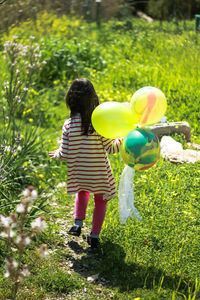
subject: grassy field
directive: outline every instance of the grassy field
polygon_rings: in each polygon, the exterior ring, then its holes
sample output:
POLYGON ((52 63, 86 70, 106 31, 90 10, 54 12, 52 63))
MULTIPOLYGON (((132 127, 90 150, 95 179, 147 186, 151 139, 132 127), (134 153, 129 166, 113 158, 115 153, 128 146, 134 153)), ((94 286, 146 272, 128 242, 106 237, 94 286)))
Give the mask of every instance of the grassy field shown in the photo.
MULTIPOLYGON (((48 226, 45 231, 34 239, 23 256, 23 262, 29 266, 32 275, 22 282, 17 299, 135 299, 139 300, 178 299, 195 300, 200 288, 200 163, 190 164, 172 164, 161 159, 155 166, 144 172, 136 172, 134 184, 135 190, 135 204, 142 217, 142 221, 131 218, 124 225, 120 223, 117 197, 109 202, 107 213, 101 236, 101 251, 95 254, 88 252, 84 234, 79 240, 68 238, 66 232, 73 221, 74 198, 67 195, 64 188, 57 187, 59 183, 67 181, 65 164, 48 159, 48 151, 57 149, 63 123, 69 114, 65 107, 65 94, 73 79, 80 77, 86 77, 92 81, 101 101, 130 101, 132 94, 138 89, 145 86, 154 86, 161 89, 166 96, 168 105, 166 116, 168 121, 188 121, 191 127, 192 141, 200 144, 199 108, 200 100, 200 36, 193 31, 193 22, 188 22, 183 30, 183 24, 163 23, 162 27, 157 21, 149 24, 135 18, 120 21, 114 20, 102 24, 101 28, 97 29, 95 24, 88 24, 84 21, 65 17, 58 18, 52 14, 39 15, 36 23, 30 21, 11 29, 9 35, 2 35, 0 42, 0 65, 1 77, 0 81, 1 127, 1 162, 0 205, 1 213, 6 215, 15 209, 20 193, 26 185, 33 184, 40 194, 27 218, 26 228, 30 227, 30 220, 35 216, 44 215, 48 226), (34 249, 42 243, 47 244, 50 253, 45 260, 38 259, 34 249), (91 284, 86 278, 97 273, 99 278, 91 284), (11 46, 4 46, 7 40, 12 41, 11 46), (6 47, 10 47, 10 52, 4 53, 6 47), (33 46, 24 51, 28 45, 33 46), (18 95, 21 101, 16 102, 18 95)), ((4 277, 4 262, 8 249, 2 238, 0 242, 0 299, 10 299, 10 280, 4 277)), ((110 159, 117 187, 124 164, 119 154, 114 154, 110 159)), ((85 235, 90 230, 93 206, 93 202, 91 197, 84 229, 85 235)), ((175 139, 187 146, 182 136, 175 135, 175 139)))

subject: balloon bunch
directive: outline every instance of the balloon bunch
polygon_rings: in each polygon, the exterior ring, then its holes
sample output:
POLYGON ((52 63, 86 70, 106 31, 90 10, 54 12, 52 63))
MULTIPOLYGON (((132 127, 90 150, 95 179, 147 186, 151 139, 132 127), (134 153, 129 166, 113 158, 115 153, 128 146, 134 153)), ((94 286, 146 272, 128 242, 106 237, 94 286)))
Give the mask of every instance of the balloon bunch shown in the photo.
MULTIPOLYGON (((102 136, 112 139, 124 137, 121 147, 121 155, 124 161, 128 166, 137 170, 145 170, 153 166, 159 158, 160 154, 160 147, 158 138, 146 127, 160 121, 166 112, 167 104, 165 95, 157 88, 148 86, 140 89, 135 92, 132 97, 130 103, 105 102, 96 107, 92 114, 92 123, 95 130, 102 136)), ((124 222, 130 214, 130 210, 135 210, 135 215, 140 216, 132 204, 132 200, 128 204, 126 196, 123 201, 123 209, 121 209, 121 220, 124 222), (126 216, 123 216, 126 209, 126 216)), ((130 196, 130 190, 124 189, 124 185, 126 185, 127 181, 131 181, 134 173, 125 168, 122 174, 123 182, 120 180, 121 191, 124 190, 123 195, 121 193, 121 200, 127 192, 130 196)))
POLYGON ((146 128, 142 128, 154 124, 160 121, 164 115, 166 110, 167 104, 165 96, 158 88, 152 87, 143 87, 135 92, 131 99, 130 103, 105 102, 96 107, 92 115, 92 123, 95 130, 101 135, 107 138, 113 139, 118 138, 125 137, 121 149, 121 155, 125 163, 131 167, 135 168, 137 170, 144 170, 149 168, 158 160, 160 151, 158 138, 146 128), (135 128, 139 126, 140 128, 135 128))

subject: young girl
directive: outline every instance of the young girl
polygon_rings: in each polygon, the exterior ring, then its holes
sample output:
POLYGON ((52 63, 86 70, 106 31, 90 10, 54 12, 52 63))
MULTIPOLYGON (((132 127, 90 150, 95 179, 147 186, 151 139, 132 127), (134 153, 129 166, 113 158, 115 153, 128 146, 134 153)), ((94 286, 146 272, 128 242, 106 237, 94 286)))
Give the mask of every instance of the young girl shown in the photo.
POLYGON ((120 145, 122 140, 120 139, 113 140, 107 139, 99 135, 94 129, 91 123, 91 116, 93 111, 99 104, 98 97, 92 84, 88 79, 76 79, 72 84, 68 91, 66 98, 66 104, 71 112, 70 118, 65 121, 62 131, 62 141, 59 149, 49 153, 51 158, 58 158, 63 161, 67 161, 68 174, 67 185, 67 192, 70 194, 76 194, 75 201, 75 223, 67 233, 77 236, 81 235, 81 228, 85 217, 90 193, 94 193, 94 205, 92 227, 91 232, 87 237, 88 244, 93 248, 97 248, 99 244, 99 236, 105 215, 107 202, 116 195, 115 181, 111 169, 110 163, 107 156, 107 153, 111 154, 119 152, 120 145))

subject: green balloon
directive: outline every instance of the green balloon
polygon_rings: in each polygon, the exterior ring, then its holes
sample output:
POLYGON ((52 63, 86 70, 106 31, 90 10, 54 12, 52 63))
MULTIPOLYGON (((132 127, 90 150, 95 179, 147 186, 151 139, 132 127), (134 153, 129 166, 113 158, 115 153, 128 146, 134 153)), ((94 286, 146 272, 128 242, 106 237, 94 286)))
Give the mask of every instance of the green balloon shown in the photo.
POLYGON ((160 146, 158 138, 149 130, 145 129, 136 129, 129 132, 124 139, 122 144, 121 147, 121 155, 125 163, 131 167, 132 167, 137 170, 145 170, 149 168, 155 164, 159 158, 160 154, 160 146))

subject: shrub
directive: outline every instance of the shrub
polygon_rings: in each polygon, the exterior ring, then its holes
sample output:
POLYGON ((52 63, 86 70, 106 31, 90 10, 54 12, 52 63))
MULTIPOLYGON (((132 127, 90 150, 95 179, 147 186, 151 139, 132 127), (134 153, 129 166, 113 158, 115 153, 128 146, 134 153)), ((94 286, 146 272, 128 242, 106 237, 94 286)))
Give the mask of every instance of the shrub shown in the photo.
POLYGON ((64 78, 68 79, 72 79, 83 76, 88 77, 92 69, 95 69, 99 71, 103 70, 106 66, 106 63, 101 54, 101 52, 97 44, 93 43, 89 40, 79 42, 75 37, 67 42, 63 43, 61 39, 47 39, 43 45, 42 48, 44 54, 43 57, 46 61, 46 63, 43 67, 41 71, 38 80, 39 87, 52 85, 54 80, 61 80, 64 78))

